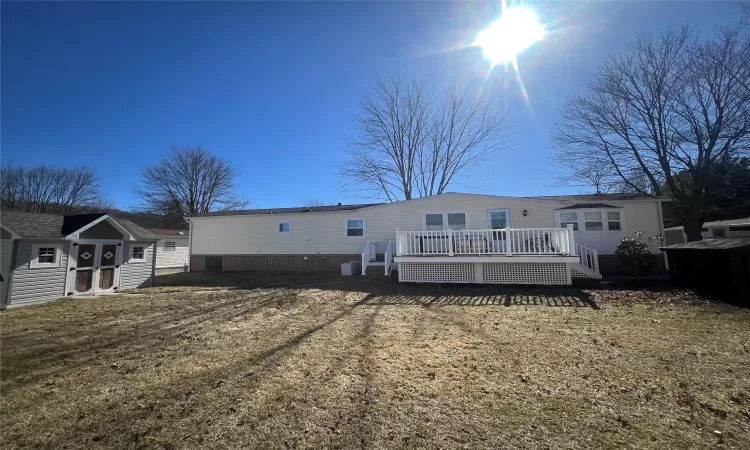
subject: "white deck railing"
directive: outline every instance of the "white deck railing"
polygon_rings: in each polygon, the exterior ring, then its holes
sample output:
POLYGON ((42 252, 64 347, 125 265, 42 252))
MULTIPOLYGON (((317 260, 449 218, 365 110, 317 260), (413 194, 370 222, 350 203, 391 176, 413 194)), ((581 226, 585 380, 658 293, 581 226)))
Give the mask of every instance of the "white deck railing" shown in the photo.
POLYGON ((386 276, 390 275, 391 269, 393 262, 393 255, 395 247, 395 241, 388 241, 388 245, 384 256, 385 274, 386 276))
POLYGON ((599 273, 598 260, 598 253, 596 249, 592 249, 581 245, 577 243, 575 246, 577 254, 579 258, 579 264, 584 267, 595 272, 599 273))
POLYGON ((477 255, 576 255, 576 249, 573 232, 572 225, 567 228, 500 229, 470 230, 414 231, 406 231, 396 230, 396 256, 454 256, 477 255))

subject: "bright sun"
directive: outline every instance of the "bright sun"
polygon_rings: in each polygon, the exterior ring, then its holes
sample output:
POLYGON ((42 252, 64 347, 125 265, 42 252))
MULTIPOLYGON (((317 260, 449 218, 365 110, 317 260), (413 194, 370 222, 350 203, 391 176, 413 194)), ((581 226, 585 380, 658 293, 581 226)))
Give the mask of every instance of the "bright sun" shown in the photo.
POLYGON ((505 8, 500 17, 479 33, 472 45, 481 47, 484 55, 494 66, 499 64, 508 63, 516 64, 516 56, 537 42, 543 39, 545 32, 543 24, 539 23, 535 13, 530 9, 523 6, 516 6, 505 8))

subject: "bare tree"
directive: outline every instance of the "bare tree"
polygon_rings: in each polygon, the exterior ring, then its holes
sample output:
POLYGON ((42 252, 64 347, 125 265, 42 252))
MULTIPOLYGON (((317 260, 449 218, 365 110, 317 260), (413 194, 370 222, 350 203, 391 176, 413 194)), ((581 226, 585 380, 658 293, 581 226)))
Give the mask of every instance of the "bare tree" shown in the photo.
POLYGON ((301 207, 316 207, 332 205, 333 203, 328 202, 317 199, 310 199, 298 205, 301 207))
POLYGON ((398 74, 384 79, 376 79, 374 89, 361 103, 362 113, 354 119, 355 133, 345 144, 346 160, 339 166, 338 173, 344 182, 344 187, 359 193, 363 197, 394 201, 443 193, 456 177, 497 149, 507 140, 508 116, 490 103, 488 99, 468 92, 460 83, 455 83, 439 94, 429 89, 424 81, 405 82, 398 74))
POLYGON ((625 53, 611 57, 587 85, 583 93, 572 96, 563 111, 554 139, 558 146, 557 158, 568 161, 568 167, 588 167, 592 161, 604 163, 608 177, 616 179, 630 191, 653 195, 670 195, 681 205, 681 219, 689 240, 699 240, 701 227, 712 196, 711 168, 725 157, 740 155, 748 151, 750 132, 750 93, 746 84, 748 72, 750 40, 737 30, 722 31, 706 42, 695 42, 691 29, 686 27, 678 31, 670 31, 657 39, 648 37, 637 40, 625 53))
POLYGON ((43 165, 26 168, 7 163, 0 170, 0 195, 3 209, 58 214, 70 214, 88 207, 100 206, 102 202, 98 177, 92 168, 83 166, 72 168, 61 168, 43 165))
POLYGON ((169 226, 184 226, 185 217, 203 215, 211 211, 219 211, 244 208, 250 202, 237 195, 235 182, 239 172, 231 163, 200 147, 190 148, 174 147, 155 164, 142 169, 141 184, 132 189, 142 200, 145 210, 170 218, 169 226))

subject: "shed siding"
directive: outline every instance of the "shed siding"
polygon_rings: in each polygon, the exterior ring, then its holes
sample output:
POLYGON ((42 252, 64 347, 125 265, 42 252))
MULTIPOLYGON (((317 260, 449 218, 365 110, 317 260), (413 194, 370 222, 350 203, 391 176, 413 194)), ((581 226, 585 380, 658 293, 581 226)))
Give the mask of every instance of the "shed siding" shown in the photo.
POLYGON ((188 237, 162 237, 162 241, 157 242, 157 249, 156 268, 181 267, 187 265, 189 252, 188 241, 188 237), (164 246, 167 241, 174 242, 176 243, 175 251, 165 251, 164 246))
POLYGON ((152 274, 154 249, 154 243, 144 242, 128 242, 124 245, 125 249, 123 261, 120 272, 120 289, 128 289, 140 287, 151 286, 153 282, 152 274), (130 261, 133 246, 145 246, 145 262, 134 262, 130 261))
MULTIPOLYGON (((572 203, 551 199, 498 197, 475 195, 459 195, 450 194, 405 202, 375 206, 352 211, 244 216, 202 217, 191 220, 193 255, 275 255, 356 254, 361 253, 367 240, 395 240, 395 227, 404 230, 422 230, 424 214, 430 212, 463 212, 467 214, 467 227, 473 229, 488 229, 487 216, 488 210, 507 208, 511 213, 511 227, 516 228, 542 228, 555 226, 555 210, 572 203), (365 237, 347 237, 345 227, 346 219, 365 218, 365 237), (292 233, 278 233, 278 224, 282 221, 292 221, 292 233)), ((629 232, 639 229, 647 235, 658 234, 659 223, 655 201, 626 201, 622 202, 607 202, 625 208, 625 218, 629 232)), ((198 266, 192 270, 201 270, 198 266)))
POLYGON ((12 305, 41 302, 65 296, 65 284, 67 272, 67 266, 70 242, 63 242, 59 266, 52 268, 37 268, 31 269, 29 264, 32 258, 32 245, 39 243, 51 243, 58 244, 62 241, 28 240, 20 240, 18 244, 16 261, 15 261, 11 297, 8 304, 12 305))

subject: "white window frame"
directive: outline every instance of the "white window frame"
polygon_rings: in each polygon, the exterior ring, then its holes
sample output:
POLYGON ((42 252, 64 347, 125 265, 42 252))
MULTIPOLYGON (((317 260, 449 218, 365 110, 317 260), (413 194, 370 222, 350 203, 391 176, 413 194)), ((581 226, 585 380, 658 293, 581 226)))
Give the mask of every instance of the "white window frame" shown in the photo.
POLYGON ((60 267, 60 263, 63 245, 60 243, 38 243, 32 244, 31 253, 31 259, 29 263, 29 268, 33 269, 40 268, 51 268, 60 267), (38 260, 40 248, 55 248, 54 259, 53 263, 40 263, 38 260))
POLYGON ((506 216, 506 228, 512 228, 511 211, 509 208, 497 208, 493 209, 487 210, 487 229, 492 229, 491 214, 497 212, 505 212, 506 216))
MULTIPOLYGON (((423 231, 427 231, 426 217, 429 215, 436 214, 434 215, 441 214, 443 217, 443 227, 442 231, 446 231, 449 229, 448 218, 448 214, 463 214, 465 218, 465 230, 470 230, 469 214, 464 211, 428 211, 423 213, 422 221, 422 225, 423 231)), ((432 231, 438 231, 437 229, 432 231)))
POLYGON ((177 245, 176 246, 177 242, 175 241, 164 241, 164 245, 163 248, 165 252, 172 252, 176 251, 177 245), (169 244, 173 244, 171 246, 167 245, 169 244))
POLYGON ((276 229, 277 233, 284 234, 293 234, 293 225, 291 220, 286 220, 288 221, 278 221, 276 229), (289 224, 289 231, 281 231, 280 226, 283 224, 289 224))
POLYGON ((555 211, 555 222, 557 227, 562 227, 560 214, 573 212, 577 213, 577 219, 578 229, 574 232, 602 233, 609 234, 623 234, 627 235, 627 226, 624 212, 624 208, 580 208, 578 209, 563 209, 555 211), (586 230, 585 223, 586 222, 585 215, 586 212, 597 212, 601 213, 602 221, 602 230, 586 230), (620 230, 610 230, 607 212, 615 212, 613 211, 619 212, 620 218, 620 230))
POLYGON ((146 263, 146 258, 147 250, 148 246, 144 244, 138 244, 134 245, 130 245, 129 263, 146 263), (139 247, 143 249, 143 257, 141 258, 134 257, 135 249, 139 247))
POLYGON ((359 217, 349 217, 345 219, 345 236, 349 238, 364 238, 366 235, 366 219, 359 217), (362 221, 362 236, 350 236, 348 233, 349 229, 359 229, 359 227, 349 227, 348 222, 353 220, 357 220, 362 221))

